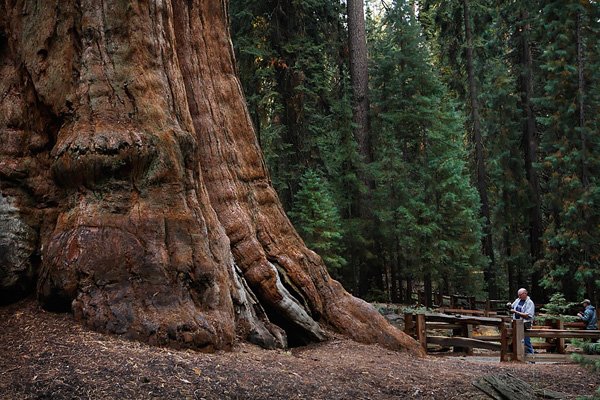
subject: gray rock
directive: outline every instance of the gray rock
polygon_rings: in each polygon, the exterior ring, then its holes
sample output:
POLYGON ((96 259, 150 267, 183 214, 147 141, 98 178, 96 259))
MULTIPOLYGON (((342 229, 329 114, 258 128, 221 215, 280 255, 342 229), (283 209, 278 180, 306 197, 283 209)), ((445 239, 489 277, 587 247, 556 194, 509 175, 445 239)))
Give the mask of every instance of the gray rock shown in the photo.
POLYGON ((12 202, 10 198, 4 197, 0 192, 0 304, 9 303, 27 294, 33 284, 34 273, 32 265, 31 258, 35 251, 37 238, 36 232, 20 218, 19 211, 12 202))

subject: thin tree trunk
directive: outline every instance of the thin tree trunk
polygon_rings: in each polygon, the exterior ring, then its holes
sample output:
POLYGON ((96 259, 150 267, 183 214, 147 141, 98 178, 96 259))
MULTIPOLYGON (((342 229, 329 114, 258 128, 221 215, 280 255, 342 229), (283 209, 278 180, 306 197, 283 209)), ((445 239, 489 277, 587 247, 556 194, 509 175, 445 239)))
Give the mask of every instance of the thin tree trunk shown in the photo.
POLYGON ((534 298, 540 299, 544 297, 539 282, 541 278, 541 272, 532 266, 542 257, 542 235, 543 231, 542 222, 540 186, 538 176, 534 166, 537 161, 538 137, 532 101, 533 95, 533 64, 529 38, 530 26, 528 20, 529 16, 527 11, 523 11, 520 18, 525 23, 520 31, 521 47, 521 62, 522 72, 520 77, 521 105, 525 119, 523 131, 524 156, 526 175, 528 182, 530 204, 529 211, 529 237, 531 264, 529 269, 532 271, 530 292, 534 298))
POLYGON ((368 60, 364 10, 364 5, 362 0, 347 0, 348 24, 349 45, 350 55, 350 73, 352 85, 353 97, 353 122, 356 124, 355 133, 359 148, 359 152, 365 162, 369 164, 372 160, 372 152, 369 131, 369 105, 368 82, 368 60))
MULTIPOLYGON (((358 150, 362 160, 365 165, 371 164, 373 157, 370 136, 368 77, 368 61, 364 7, 363 0, 347 0, 348 24, 348 42, 350 54, 349 60, 353 99, 353 121, 355 125, 354 133, 358 146, 358 150)), ((359 295, 366 296, 371 288, 383 289, 382 282, 382 273, 380 266, 365 259, 362 251, 361 255, 354 261, 359 263, 359 295)), ((370 225, 373 219, 371 211, 371 192, 373 184, 364 167, 360 166, 358 170, 359 178, 367 189, 366 193, 358 194, 356 208, 359 216, 366 225, 363 235, 371 235, 370 225)))
POLYGON ((408 304, 412 304, 413 283, 413 279, 411 276, 407 276, 406 279, 406 290, 405 295, 406 303, 408 304))
MULTIPOLYGON (((73 311, 75 318, 98 331, 113 332, 154 344, 183 346, 206 350, 230 349, 238 336, 266 347, 285 347, 287 340, 300 343, 327 339, 324 324, 362 342, 379 342, 390 348, 408 348, 419 354, 417 343, 389 325, 373 307, 353 297, 329 276, 321 259, 306 247, 288 220, 270 183, 234 68, 233 52, 228 33, 226 1, 199 0, 132 2, 114 1, 40 2, 24 0, 0 4, 0 35, 10 43, 0 51, 9 57, 8 74, 1 74, 0 85, 11 88, 9 96, 0 97, 0 111, 12 110, 12 120, 0 119, 0 154, 10 154, 9 162, 21 171, 20 179, 0 180, 2 199, 10 194, 13 213, 38 234, 37 249, 43 258, 37 285, 38 298, 46 307, 73 311), (31 216, 29 205, 47 210, 42 216, 31 216)), ((19 246, 26 241, 18 238, 13 245, 19 246)), ((0 232, 7 228, 0 217, 0 232)))
POLYGON ((431 273, 426 273, 424 277, 424 291, 425 303, 424 305, 429 308, 432 307, 432 299, 433 295, 432 282, 432 278, 431 273))
POLYGON ((585 97, 585 82, 584 75, 585 61, 584 48, 582 36, 582 18, 583 18, 581 10, 578 10, 576 22, 577 48, 578 87, 578 124, 580 129, 581 147, 581 177, 584 188, 589 187, 589 174, 587 162, 587 141, 585 129, 585 105, 584 101, 585 97))
POLYGON ((505 252, 507 263, 508 287, 508 292, 510 297, 515 293, 517 293, 518 288, 524 286, 523 284, 519 285, 517 278, 516 268, 515 264, 512 260, 513 253, 512 255, 511 239, 510 230, 508 227, 504 229, 503 235, 505 252))
POLYGON ((391 299, 393 303, 400 303, 402 299, 401 284, 400 276, 399 253, 399 247, 398 240, 399 239, 395 238, 393 251, 391 259, 391 295, 391 299))
MULTIPOLYGON (((590 183, 590 174, 588 166, 587 153, 587 138, 585 112, 585 104, 586 88, 584 75, 585 65, 585 53, 582 29, 583 19, 582 11, 578 8, 576 22, 577 50, 578 86, 578 125, 580 129, 581 147, 581 179, 584 191, 588 190, 590 183)), ((585 281, 588 296, 595 297, 595 285, 593 285, 593 279, 588 278, 585 281)), ((590 263, 589 256, 590 252, 588 243, 584 243, 582 247, 582 257, 585 262, 590 263)), ((588 213, 584 208, 581 212, 581 217, 583 221, 587 221, 588 217, 588 213)))
POLYGON ((471 28, 469 4, 468 0, 463 0, 464 21, 466 45, 466 58, 468 78, 468 84, 471 112, 472 134, 472 138, 475 148, 476 178, 476 185, 479 193, 481 204, 480 212, 484 220, 484 235, 482 241, 482 246, 483 252, 489 259, 489 263, 484 272, 485 280, 488 286, 488 293, 491 298, 497 298, 496 268, 493 247, 489 201, 488 197, 486 167, 480 123, 479 111, 478 94, 474 70, 473 51, 473 42, 471 28))

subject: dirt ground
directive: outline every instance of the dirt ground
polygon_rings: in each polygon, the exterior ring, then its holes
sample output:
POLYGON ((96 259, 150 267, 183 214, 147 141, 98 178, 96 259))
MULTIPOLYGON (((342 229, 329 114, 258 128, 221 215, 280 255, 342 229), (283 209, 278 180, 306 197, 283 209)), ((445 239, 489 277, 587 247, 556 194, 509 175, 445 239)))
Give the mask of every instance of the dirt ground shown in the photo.
POLYGON ((359 344, 337 336, 325 343, 283 351, 267 351, 248 344, 239 344, 234 351, 211 354, 152 347, 113 336, 93 332, 75 323, 70 315, 45 312, 32 299, 0 308, 0 399, 345 399, 487 399, 471 383, 479 377, 508 372, 539 389, 551 390, 565 394, 564 398, 574 399, 578 396, 591 395, 600 384, 600 376, 574 364, 534 364, 481 362, 475 358, 430 356, 420 359, 374 346, 359 344))

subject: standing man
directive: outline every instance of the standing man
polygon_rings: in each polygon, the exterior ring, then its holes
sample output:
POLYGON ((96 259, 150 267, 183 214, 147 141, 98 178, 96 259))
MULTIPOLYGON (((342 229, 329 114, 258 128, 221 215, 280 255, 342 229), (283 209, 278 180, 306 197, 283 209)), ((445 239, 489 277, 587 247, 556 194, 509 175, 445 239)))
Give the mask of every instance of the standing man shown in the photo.
POLYGON ((591 301, 589 299, 585 299, 581 304, 583 305, 585 309, 583 313, 579 313, 577 314, 580 319, 586 323, 586 330, 594 330, 598 329, 597 324, 597 317, 595 308, 591 305, 591 301))
MULTIPOLYGON (((535 306, 533 302, 530 298, 526 289, 522 288, 517 291, 518 298, 512 303, 510 312, 513 313, 513 319, 524 319, 524 326, 526 330, 531 329, 532 324, 535 312, 535 306)), ((525 351, 529 354, 533 354, 534 350, 529 336, 525 335, 524 338, 525 351)))

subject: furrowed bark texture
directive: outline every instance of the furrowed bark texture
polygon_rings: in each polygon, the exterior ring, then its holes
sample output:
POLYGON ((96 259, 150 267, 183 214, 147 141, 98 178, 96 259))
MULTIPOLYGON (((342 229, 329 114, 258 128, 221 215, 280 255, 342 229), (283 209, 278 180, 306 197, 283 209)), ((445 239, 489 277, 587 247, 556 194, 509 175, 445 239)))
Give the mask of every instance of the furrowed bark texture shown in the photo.
POLYGON ((2 115, 0 130, 0 247, 11 249, 2 261, 2 290, 13 290, 11 300, 24 293, 37 277, 37 297, 48 309, 73 310, 75 317, 96 330, 116 333, 154 344, 183 346, 206 350, 230 349, 237 337, 270 348, 325 340, 327 326, 360 341, 419 352, 416 342, 389 325, 370 305, 349 295, 327 272, 321 259, 306 247, 289 222, 270 183, 235 72, 225 1, 189 0, 131 2, 105 1, 5 1, 0 7, 0 108, 2 115))

